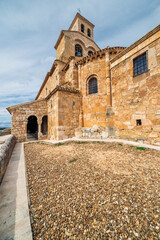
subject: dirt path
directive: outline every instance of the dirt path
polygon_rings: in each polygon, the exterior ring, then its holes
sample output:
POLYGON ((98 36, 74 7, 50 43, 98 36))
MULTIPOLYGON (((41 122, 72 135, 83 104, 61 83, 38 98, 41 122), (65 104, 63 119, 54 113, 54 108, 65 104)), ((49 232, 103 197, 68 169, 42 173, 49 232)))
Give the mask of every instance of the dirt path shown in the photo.
POLYGON ((25 154, 31 203, 30 210, 33 220, 32 226, 34 239, 158 239, 159 227, 158 219, 159 217, 158 192, 158 187, 160 160, 160 152, 153 150, 139 150, 135 147, 112 143, 83 143, 70 143, 62 145, 57 145, 34 143, 25 145, 25 154))

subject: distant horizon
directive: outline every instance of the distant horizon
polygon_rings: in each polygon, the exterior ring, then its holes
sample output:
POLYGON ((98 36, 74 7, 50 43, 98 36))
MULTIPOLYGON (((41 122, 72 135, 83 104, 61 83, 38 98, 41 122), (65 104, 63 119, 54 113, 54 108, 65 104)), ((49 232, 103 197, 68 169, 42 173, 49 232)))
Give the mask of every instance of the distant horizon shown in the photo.
POLYGON ((3 128, 10 128, 11 126, 11 122, 0 122, 0 129, 3 128))

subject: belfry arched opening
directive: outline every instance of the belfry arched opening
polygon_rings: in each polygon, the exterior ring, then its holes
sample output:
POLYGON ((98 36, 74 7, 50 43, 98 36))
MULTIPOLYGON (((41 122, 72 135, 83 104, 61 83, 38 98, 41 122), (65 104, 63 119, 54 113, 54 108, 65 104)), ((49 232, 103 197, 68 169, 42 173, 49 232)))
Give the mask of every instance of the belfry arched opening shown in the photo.
POLYGON ((28 139, 33 138, 38 139, 38 130, 37 117, 33 115, 33 116, 28 117, 27 130, 27 137, 28 139))

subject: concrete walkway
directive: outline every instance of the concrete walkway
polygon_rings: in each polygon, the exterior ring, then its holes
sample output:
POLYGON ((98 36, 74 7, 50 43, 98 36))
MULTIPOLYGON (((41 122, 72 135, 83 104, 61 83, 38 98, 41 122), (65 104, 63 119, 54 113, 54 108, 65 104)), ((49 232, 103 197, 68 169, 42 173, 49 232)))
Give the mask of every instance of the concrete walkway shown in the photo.
POLYGON ((26 184, 25 171, 24 152, 22 143, 17 143, 14 149, 10 160, 7 169, 1 185, 0 186, 0 240, 32 240, 32 236, 31 229, 29 214, 26 184))

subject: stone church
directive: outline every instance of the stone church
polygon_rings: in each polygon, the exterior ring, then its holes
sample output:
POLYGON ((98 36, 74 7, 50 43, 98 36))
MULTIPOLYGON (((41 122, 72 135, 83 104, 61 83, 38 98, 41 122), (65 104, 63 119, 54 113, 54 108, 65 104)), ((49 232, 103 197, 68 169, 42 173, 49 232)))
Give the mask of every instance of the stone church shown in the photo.
POLYGON ((50 70, 47 74, 34 101, 16 105, 6 108, 12 116, 12 124, 11 131, 18 141, 27 141, 28 136, 32 134, 39 139, 53 139, 57 140, 75 137, 82 138, 97 138, 101 139, 110 138, 116 138, 125 139, 160 145, 160 24, 144 36, 128 47, 108 47, 101 50, 94 40, 94 25, 84 17, 77 13, 68 30, 62 30, 55 45, 56 53, 56 58, 50 70))

